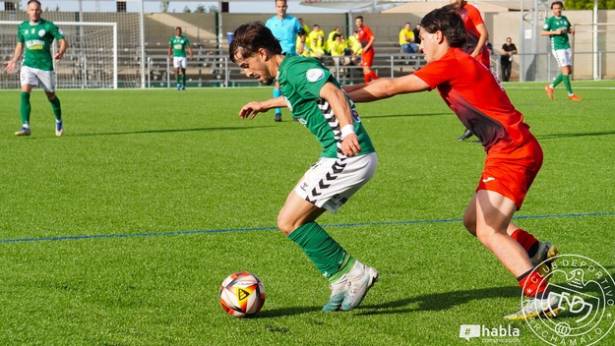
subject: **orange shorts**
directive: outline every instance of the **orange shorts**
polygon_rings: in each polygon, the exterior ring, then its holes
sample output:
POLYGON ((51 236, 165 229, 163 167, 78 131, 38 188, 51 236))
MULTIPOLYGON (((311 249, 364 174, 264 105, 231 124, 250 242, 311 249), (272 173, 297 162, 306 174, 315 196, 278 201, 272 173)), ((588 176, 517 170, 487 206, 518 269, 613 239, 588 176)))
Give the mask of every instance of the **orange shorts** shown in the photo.
POLYGON ((532 135, 528 142, 520 146, 513 147, 505 143, 497 143, 488 151, 483 171, 476 191, 483 190, 495 191, 512 200, 519 210, 534 179, 540 170, 543 160, 543 153, 539 143, 532 135))
POLYGON ((365 66, 370 67, 374 64, 373 63, 375 53, 373 49, 370 49, 370 50, 363 52, 362 55, 361 66, 365 66))

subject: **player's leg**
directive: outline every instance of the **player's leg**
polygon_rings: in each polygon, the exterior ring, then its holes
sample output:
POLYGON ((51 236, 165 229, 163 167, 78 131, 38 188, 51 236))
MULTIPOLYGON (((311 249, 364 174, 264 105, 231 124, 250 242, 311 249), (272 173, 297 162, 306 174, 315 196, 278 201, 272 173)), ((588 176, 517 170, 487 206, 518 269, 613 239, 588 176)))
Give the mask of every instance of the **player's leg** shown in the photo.
POLYGON ((564 58, 563 58, 565 66, 562 67, 563 79, 564 84, 568 94, 568 98, 572 101, 581 101, 581 98, 574 94, 571 83, 572 69, 572 54, 571 49, 567 49, 563 50, 562 49, 564 58))
MULTIPOLYGON (((275 98, 282 96, 281 90, 280 89, 279 84, 276 79, 273 89, 272 94, 274 99, 275 98)), ((275 117, 274 115, 274 119, 277 123, 278 122, 282 121, 282 112, 280 108, 275 108, 274 111, 275 117)))
POLYGON ((278 228, 300 247, 317 268, 329 282, 331 290, 329 302, 323 307, 323 311, 350 310, 359 305, 378 277, 377 271, 355 259, 342 248, 315 220, 326 210, 335 211, 340 207, 364 184, 371 178, 377 165, 377 158, 375 153, 349 159, 343 162, 335 159, 322 159, 307 172, 289 195, 277 218, 278 228))
POLYGON ((33 87, 37 86, 39 82, 34 70, 26 66, 22 66, 20 73, 20 82, 21 86, 20 101, 20 111, 21 127, 19 131, 15 132, 15 136, 29 136, 31 133, 30 125, 31 105, 30 98, 33 87))
POLYGON ((56 94, 56 77, 55 72, 51 71, 42 71, 38 70, 36 74, 38 79, 44 90, 48 100, 50 103, 55 120, 55 133, 58 137, 63 135, 62 110, 60 100, 56 94))
POLYGON ((550 100, 554 100, 554 90, 558 85, 564 81, 564 77, 563 72, 564 61, 563 50, 552 50, 552 53, 560 67, 560 73, 555 77, 551 83, 545 86, 545 91, 547 95, 550 100))
POLYGON ((182 77, 181 84, 182 84, 181 89, 184 90, 185 90, 186 86, 186 72, 187 64, 187 60, 185 57, 181 59, 181 73, 182 77))

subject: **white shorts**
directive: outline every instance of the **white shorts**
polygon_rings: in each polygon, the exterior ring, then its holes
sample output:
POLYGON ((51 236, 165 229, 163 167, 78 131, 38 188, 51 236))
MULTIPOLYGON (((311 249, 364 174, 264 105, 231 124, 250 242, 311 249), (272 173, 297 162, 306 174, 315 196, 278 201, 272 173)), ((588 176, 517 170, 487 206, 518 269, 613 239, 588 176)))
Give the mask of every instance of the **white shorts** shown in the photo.
POLYGON ((364 184, 374 175, 378 162, 377 153, 371 153, 369 154, 342 159, 336 158, 322 158, 308 170, 299 182, 294 188, 294 192, 304 199, 318 207, 323 208, 331 212, 335 212, 364 184))
POLYGON ((46 92, 55 92, 56 88, 56 76, 54 71, 47 71, 29 67, 27 66, 22 66, 20 73, 20 79, 21 85, 39 86, 39 82, 46 92))
POLYGON ((566 49, 553 50, 552 52, 554 56, 558 63, 559 67, 572 66, 572 52, 570 48, 566 49))
POLYGON ((187 65, 187 61, 186 57, 173 57, 173 64, 174 68, 181 68, 185 69, 187 65))

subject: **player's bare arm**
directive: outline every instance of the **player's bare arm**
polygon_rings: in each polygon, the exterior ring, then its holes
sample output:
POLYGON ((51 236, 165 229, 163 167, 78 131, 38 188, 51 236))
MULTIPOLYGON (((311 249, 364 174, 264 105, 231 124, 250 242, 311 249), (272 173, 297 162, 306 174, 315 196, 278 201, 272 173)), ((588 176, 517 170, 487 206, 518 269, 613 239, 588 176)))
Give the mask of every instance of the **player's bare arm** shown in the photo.
POLYGON ((475 57, 479 55, 482 49, 488 40, 489 37, 487 29, 485 25, 486 24, 481 23, 476 26, 476 29, 479 33, 479 39, 475 48, 471 55, 473 57, 475 57))
POLYGON ((332 83, 328 82, 320 89, 320 96, 328 102, 332 109, 334 114, 338 121, 342 132, 342 151, 346 156, 351 157, 359 153, 361 149, 359 143, 358 138, 354 132, 353 121, 350 107, 347 101, 344 92, 332 83))
POLYGON ((59 42, 60 47, 54 56, 55 61, 56 60, 61 60, 65 53, 68 48, 68 44, 66 39, 61 39, 59 42))
POLYGON ((244 119, 251 119, 255 118, 258 113, 264 112, 272 108, 280 108, 287 107, 286 100, 282 97, 278 97, 263 101, 254 101, 250 102, 245 105, 240 109, 239 116, 244 119))
POLYGON ((5 63, 7 72, 10 73, 14 73, 16 70, 17 62, 21 59, 23 52, 23 44, 20 42, 18 42, 15 48, 14 53, 12 59, 11 59, 5 63))
POLYGON ((372 46, 374 41, 375 41, 375 35, 372 35, 370 39, 363 49, 365 51, 369 50, 372 46))
POLYGON ((376 80, 371 83, 349 93, 350 98, 356 102, 368 102, 391 97, 395 95, 400 94, 424 91, 429 89, 429 85, 413 74, 408 75, 396 78, 383 78, 376 80))
POLYGON ((192 59, 193 55, 193 51, 191 46, 189 44, 188 49, 188 55, 189 59, 192 59))

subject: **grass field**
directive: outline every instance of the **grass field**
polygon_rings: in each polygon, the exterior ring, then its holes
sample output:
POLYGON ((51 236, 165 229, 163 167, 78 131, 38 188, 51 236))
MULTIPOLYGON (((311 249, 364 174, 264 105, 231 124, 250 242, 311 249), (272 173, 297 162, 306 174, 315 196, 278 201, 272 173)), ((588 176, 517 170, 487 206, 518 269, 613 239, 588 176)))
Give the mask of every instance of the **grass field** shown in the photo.
MULTIPOLYGON (((278 210, 297 180, 318 157, 319 145, 303 127, 293 122, 273 123, 271 112, 251 121, 241 121, 236 114, 243 102, 270 97, 270 88, 170 91, 61 91, 66 131, 64 138, 54 138, 51 110, 40 90, 33 95, 32 137, 19 139, 12 135, 19 126, 17 91, 0 92, 0 146, 2 159, 0 209, 0 344, 209 345, 249 344, 420 345, 483 344, 484 339, 460 340, 460 324, 509 325, 501 316, 518 309, 520 297, 514 278, 461 226, 461 216, 479 178, 484 154, 477 142, 456 142, 463 127, 435 92, 404 96, 358 107, 379 154, 380 164, 375 177, 336 215, 325 214, 319 222, 330 225, 327 230, 355 256, 379 269, 382 277, 359 309, 349 313, 322 314, 319 310, 328 297, 326 283, 297 247, 273 229, 278 210), (258 274, 267 288, 268 300, 258 318, 239 320, 225 315, 217 303, 218 286, 226 275, 242 269, 258 274)), ((554 241, 562 251, 592 257, 615 275, 615 82, 576 82, 577 92, 585 99, 580 103, 569 103, 560 88, 555 102, 548 102, 540 84, 510 84, 506 86, 514 104, 521 110, 543 147, 546 159, 520 213, 519 224, 543 239, 554 241)), ((519 345, 542 345, 523 321, 511 324, 520 330, 519 345)), ((615 331, 600 343, 615 345, 615 331)))

